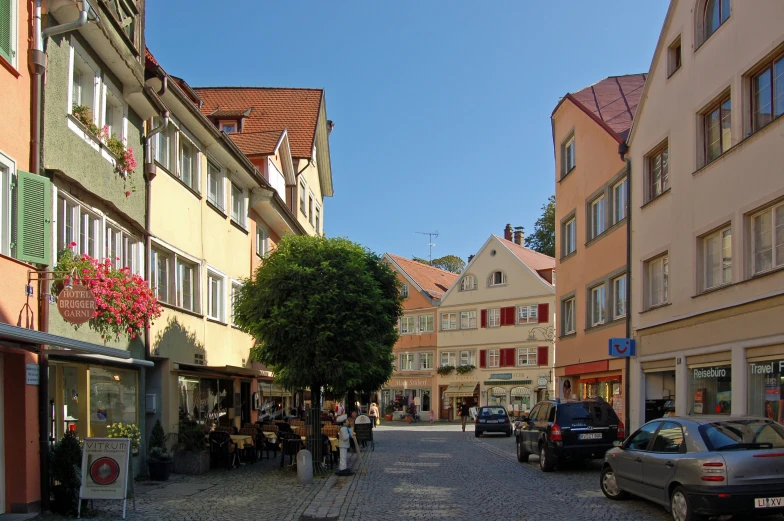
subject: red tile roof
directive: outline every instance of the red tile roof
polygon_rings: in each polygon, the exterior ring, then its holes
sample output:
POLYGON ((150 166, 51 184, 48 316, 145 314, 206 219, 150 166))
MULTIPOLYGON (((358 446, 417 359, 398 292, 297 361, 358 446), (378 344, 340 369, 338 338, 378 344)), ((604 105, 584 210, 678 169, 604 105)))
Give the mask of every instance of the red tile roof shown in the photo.
POLYGON ((282 130, 276 130, 272 131, 250 133, 246 132, 229 134, 229 136, 245 155, 269 155, 273 154, 278 143, 284 131, 282 130))
POLYGON ((440 300, 450 287, 460 275, 424 264, 420 262, 395 255, 387 253, 387 255, 395 261, 402 270, 433 298, 440 300))
POLYGON ((159 66, 159 64, 152 54, 151 53, 148 48, 145 48, 145 60, 151 62, 154 66, 159 66))
POLYGON ((217 109, 210 114, 209 113, 209 117, 214 118, 226 117, 230 118, 234 118, 245 117, 249 116, 252 109, 248 108, 249 109, 229 109, 223 110, 217 109))
MULTIPOLYGON (((268 87, 197 87, 193 89, 204 102, 201 108, 202 113, 209 117, 216 110, 244 111, 250 108, 251 112, 245 120, 242 134, 275 131, 287 129, 293 158, 311 158, 315 135, 323 94, 323 89, 274 88, 268 87)), ((240 146, 243 152, 249 153, 244 148, 240 146)))
POLYGON ((495 237, 508 247, 513 254, 530 268, 535 271, 550 269, 555 269, 555 259, 551 257, 522 246, 498 236, 495 237))
POLYGON ((575 101, 601 121, 621 138, 625 139, 631 127, 634 115, 641 98, 647 74, 633 74, 622 76, 612 76, 579 91, 568 95, 571 100, 575 101))

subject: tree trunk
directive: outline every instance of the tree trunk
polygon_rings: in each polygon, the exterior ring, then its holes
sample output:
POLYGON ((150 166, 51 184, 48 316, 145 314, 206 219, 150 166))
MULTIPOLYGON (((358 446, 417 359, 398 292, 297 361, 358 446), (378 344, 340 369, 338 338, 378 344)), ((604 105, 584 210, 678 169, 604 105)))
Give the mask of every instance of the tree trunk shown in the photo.
POLYGON ((346 411, 350 418, 352 412, 356 409, 356 392, 353 390, 349 390, 347 394, 346 402, 346 411))
POLYGON ((311 451, 312 455, 313 473, 315 475, 319 473, 324 473, 326 469, 323 463, 324 455, 324 444, 322 443, 321 428, 321 409, 320 405, 321 401, 321 384, 311 386, 311 407, 306 410, 306 425, 310 427, 310 431, 307 435, 306 447, 311 451))

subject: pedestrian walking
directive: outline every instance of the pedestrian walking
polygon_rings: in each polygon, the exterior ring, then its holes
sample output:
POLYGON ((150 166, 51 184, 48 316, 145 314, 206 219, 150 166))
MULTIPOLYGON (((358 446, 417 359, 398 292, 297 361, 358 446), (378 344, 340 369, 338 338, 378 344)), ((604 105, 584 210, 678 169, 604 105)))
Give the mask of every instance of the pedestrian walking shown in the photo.
POLYGON ((379 410, 376 403, 372 402, 369 408, 368 415, 370 417, 372 424, 372 428, 375 427, 380 415, 379 410))
POLYGON ((462 431, 465 432, 467 418, 469 415, 469 407, 466 400, 464 399, 461 407, 460 412, 462 427, 462 431))
POLYGON ((434 412, 431 408, 431 410, 429 413, 429 420, 430 424, 433 424, 434 420, 434 412))

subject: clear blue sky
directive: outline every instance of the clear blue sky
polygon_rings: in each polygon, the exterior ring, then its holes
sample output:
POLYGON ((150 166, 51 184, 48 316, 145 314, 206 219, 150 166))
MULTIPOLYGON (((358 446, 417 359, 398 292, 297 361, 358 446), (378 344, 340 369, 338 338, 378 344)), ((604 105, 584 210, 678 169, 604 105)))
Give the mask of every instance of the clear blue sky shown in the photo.
POLYGON ((233 0, 217 4, 203 0, 170 0, 147 2, 147 45, 166 70, 195 86, 245 85, 325 88, 328 116, 336 125, 330 139, 335 196, 325 202, 325 229, 328 236, 345 236, 380 253, 428 257, 428 238, 415 232, 439 231, 433 257, 454 253, 464 258, 477 251, 491 233, 501 234, 505 224, 522 225, 529 234, 548 196, 554 193, 554 158, 549 117, 559 98, 612 75, 647 72, 669 1, 616 0, 414 1, 233 0))

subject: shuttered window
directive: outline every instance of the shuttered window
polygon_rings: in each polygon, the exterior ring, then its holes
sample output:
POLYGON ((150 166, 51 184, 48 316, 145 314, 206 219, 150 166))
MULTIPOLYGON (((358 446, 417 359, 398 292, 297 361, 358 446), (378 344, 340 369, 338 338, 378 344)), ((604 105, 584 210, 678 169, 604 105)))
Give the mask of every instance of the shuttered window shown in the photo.
POLYGON ((17 202, 18 206, 17 251, 17 258, 23 261, 46 265, 50 264, 51 234, 51 190, 50 181, 45 177, 18 170, 17 173, 18 187, 17 202))
POLYGON ((12 0, 0 0, 0 55, 8 61, 12 63, 15 53, 15 46, 13 40, 13 30, 14 26, 13 13, 13 7, 12 0))

